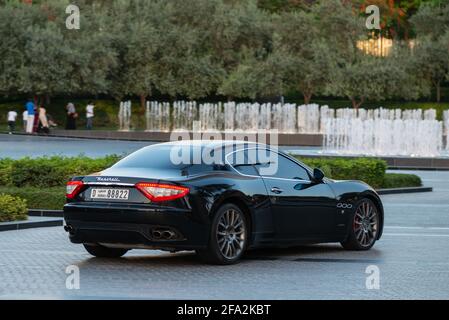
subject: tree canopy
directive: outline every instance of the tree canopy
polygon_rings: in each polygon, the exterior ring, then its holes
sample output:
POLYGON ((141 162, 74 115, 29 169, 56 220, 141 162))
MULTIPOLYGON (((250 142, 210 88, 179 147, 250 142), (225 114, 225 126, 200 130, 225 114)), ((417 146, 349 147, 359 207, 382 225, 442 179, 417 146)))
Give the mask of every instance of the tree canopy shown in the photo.
POLYGON ((58 95, 91 95, 106 94, 119 100, 129 96, 140 97, 142 103, 154 94, 195 99, 216 95, 232 98, 256 99, 260 97, 277 96, 293 91, 300 91, 307 104, 313 96, 328 95, 349 98, 357 108, 365 100, 382 100, 392 98, 415 99, 429 94, 431 86, 437 90, 436 100, 440 100, 440 87, 447 79, 449 71, 449 1, 375 1, 383 11, 382 24, 384 35, 392 34, 386 29, 393 28, 399 34, 402 27, 412 28, 416 36, 411 47, 397 46, 391 55, 386 57, 371 56, 358 49, 357 43, 372 35, 365 27, 366 16, 362 9, 369 2, 363 1, 328 0, 314 1, 286 0, 131 0, 104 1, 100 0, 80 0, 73 2, 80 7, 81 19, 79 30, 68 30, 65 25, 68 0, 34 0, 27 3, 17 0, 2 0, 0 6, 0 94, 4 96, 21 95, 49 96, 58 95))

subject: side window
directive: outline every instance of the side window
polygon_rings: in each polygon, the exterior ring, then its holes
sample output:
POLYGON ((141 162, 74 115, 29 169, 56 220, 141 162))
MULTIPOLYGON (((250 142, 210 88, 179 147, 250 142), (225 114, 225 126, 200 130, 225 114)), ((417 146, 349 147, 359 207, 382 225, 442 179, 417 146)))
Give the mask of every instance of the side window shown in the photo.
POLYGON ((254 164, 254 162, 250 160, 248 154, 248 150, 242 150, 232 153, 227 156, 227 161, 240 173, 246 175, 258 176, 259 175, 253 164, 254 164))
POLYGON ((288 179, 296 179, 309 181, 310 177, 308 173, 304 168, 280 154, 270 152, 270 163, 260 163, 256 165, 256 167, 260 174, 267 177, 279 178, 288 179), (269 173, 265 174, 264 175, 264 171, 269 173))

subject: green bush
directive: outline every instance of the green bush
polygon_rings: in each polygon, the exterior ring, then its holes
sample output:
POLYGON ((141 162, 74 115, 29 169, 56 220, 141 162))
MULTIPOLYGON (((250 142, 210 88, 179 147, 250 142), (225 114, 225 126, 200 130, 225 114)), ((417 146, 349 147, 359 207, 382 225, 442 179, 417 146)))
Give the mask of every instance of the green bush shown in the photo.
POLYGON ((10 184, 17 187, 31 186, 38 187, 44 187, 63 186, 73 176, 91 174, 103 170, 118 161, 120 157, 115 155, 111 155, 103 158, 93 159, 84 156, 78 157, 61 157, 25 158, 11 162, 10 175, 10 184))
POLYGON ((11 180, 11 169, 13 161, 14 160, 7 158, 3 159, 0 159, 0 185, 10 185, 12 181, 11 180))
POLYGON ((418 187, 422 186, 422 182, 420 178, 418 176, 411 174, 403 174, 391 173, 387 173, 385 176, 384 182, 382 186, 382 188, 391 188, 412 187, 418 187))
POLYGON ((15 197, 19 197, 26 200, 28 205, 28 209, 41 209, 62 210, 66 200, 65 197, 65 187, 40 188, 34 187, 24 187, 20 188, 14 187, 0 187, 0 193, 8 194, 15 197))
POLYGON ((4 194, 0 194, 0 222, 12 221, 19 220, 27 220, 27 204, 26 200, 10 195, 4 194))
POLYGON ((326 176, 338 180, 360 180, 365 182, 375 188, 379 188, 383 186, 385 177, 385 172, 387 168, 387 165, 385 161, 378 159, 371 159, 363 158, 353 159, 331 158, 298 158, 298 159, 313 168, 318 168, 322 169, 326 176))

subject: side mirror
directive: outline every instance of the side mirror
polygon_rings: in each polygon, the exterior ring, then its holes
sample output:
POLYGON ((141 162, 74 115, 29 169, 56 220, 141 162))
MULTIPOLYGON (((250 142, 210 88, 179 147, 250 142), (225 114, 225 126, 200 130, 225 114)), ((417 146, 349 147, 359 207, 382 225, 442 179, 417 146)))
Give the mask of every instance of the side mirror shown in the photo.
POLYGON ((323 172, 323 171, 318 168, 315 168, 313 172, 313 177, 315 182, 319 183, 322 182, 325 176, 323 172))

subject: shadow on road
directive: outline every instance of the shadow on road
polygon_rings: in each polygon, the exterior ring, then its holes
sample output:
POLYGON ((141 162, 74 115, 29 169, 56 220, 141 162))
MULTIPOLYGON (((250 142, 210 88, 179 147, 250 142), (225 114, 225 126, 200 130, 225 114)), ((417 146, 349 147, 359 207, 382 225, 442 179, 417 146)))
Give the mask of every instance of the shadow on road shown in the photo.
MULTIPOLYGON (((315 245, 301 246, 286 248, 276 248, 254 249, 247 252, 241 264, 247 264, 256 261, 284 261, 337 262, 380 262, 378 252, 373 249, 369 255, 365 254, 352 255, 347 259, 342 257, 342 254, 347 253, 344 249, 337 245, 330 245, 315 245)), ((170 267, 207 266, 197 256, 194 252, 187 252, 152 254, 146 254, 146 251, 133 250, 122 258, 118 259, 100 258, 90 258, 82 262, 83 267, 91 267, 111 266, 111 262, 115 266, 130 267, 159 266, 170 267)))

